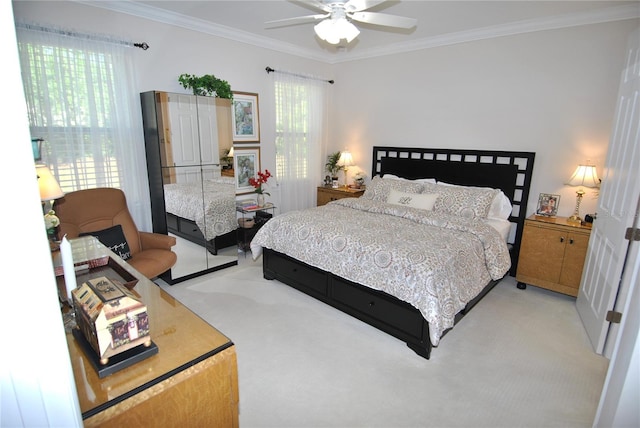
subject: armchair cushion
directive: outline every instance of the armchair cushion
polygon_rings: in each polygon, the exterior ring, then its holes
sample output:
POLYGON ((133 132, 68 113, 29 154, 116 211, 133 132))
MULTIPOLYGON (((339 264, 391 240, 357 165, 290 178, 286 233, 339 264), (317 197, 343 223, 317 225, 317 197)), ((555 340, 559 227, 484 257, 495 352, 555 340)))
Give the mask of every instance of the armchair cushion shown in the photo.
POLYGON ((115 226, 102 230, 91 232, 83 232, 78 235, 83 236, 90 235, 95 237, 104 245, 120 256, 123 260, 127 260, 131 258, 131 251, 127 242, 121 225, 115 225, 115 226))

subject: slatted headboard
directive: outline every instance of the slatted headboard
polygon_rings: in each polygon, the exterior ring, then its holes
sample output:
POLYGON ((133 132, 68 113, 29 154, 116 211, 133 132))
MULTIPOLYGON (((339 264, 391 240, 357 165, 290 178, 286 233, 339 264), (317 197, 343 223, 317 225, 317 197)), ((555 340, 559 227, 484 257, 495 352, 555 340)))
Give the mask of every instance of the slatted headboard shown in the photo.
POLYGON ((513 209, 509 220, 512 224, 509 240, 512 262, 510 274, 515 277, 520 246, 526 213, 535 156, 534 152, 519 152, 449 149, 407 148, 373 146, 373 156, 372 177, 376 175, 392 174, 409 179, 432 178, 452 184, 498 188, 502 190, 512 203, 513 209))

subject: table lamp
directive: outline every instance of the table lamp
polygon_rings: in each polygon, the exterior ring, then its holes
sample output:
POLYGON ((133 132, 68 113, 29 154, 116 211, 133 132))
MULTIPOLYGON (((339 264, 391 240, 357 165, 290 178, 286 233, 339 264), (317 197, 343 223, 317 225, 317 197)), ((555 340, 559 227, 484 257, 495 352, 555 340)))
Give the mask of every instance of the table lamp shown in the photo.
POLYGON ((345 187, 348 187, 347 179, 347 175, 348 169, 349 167, 354 165, 353 158, 350 152, 348 150, 346 151, 342 151, 340 155, 340 157, 337 163, 337 165, 341 167, 344 171, 345 177, 345 184, 344 182, 345 187))
POLYGON ((64 196, 63 192, 57 181, 47 166, 42 164, 37 164, 36 169, 40 194, 43 205, 48 201, 53 207, 53 200, 58 199, 64 196))
POLYGON ((574 214, 566 220, 570 223, 581 224, 582 220, 579 213, 579 209, 582 198, 585 193, 583 187, 592 188, 598 188, 600 184, 600 181, 597 174, 595 165, 581 164, 577 168, 569 180, 564 184, 571 186, 576 186, 579 188, 576 192, 576 204, 574 214))

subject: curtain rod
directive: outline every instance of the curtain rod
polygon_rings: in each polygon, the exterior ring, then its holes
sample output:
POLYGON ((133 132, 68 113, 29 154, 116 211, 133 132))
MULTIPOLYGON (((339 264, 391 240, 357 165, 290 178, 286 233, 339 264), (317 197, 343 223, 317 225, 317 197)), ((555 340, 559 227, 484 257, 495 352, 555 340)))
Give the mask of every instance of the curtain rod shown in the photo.
POLYGON ((290 72, 278 70, 276 70, 268 66, 265 69, 267 73, 276 72, 295 76, 309 79, 316 80, 324 81, 331 84, 334 84, 334 80, 326 80, 309 76, 304 75, 302 74, 298 74, 290 72))
POLYGON ((124 45, 130 47, 137 47, 146 51, 149 47, 149 46, 146 42, 138 43, 122 40, 115 39, 104 35, 93 35, 72 31, 47 27, 40 25, 21 23, 16 23, 17 28, 48 33, 52 33, 71 37, 82 38, 86 38, 92 40, 124 45))

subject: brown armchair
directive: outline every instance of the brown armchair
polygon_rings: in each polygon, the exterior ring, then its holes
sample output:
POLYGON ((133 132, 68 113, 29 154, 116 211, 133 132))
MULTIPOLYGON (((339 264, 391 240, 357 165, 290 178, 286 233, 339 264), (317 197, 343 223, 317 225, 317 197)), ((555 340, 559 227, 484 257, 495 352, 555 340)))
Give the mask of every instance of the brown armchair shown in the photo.
POLYGON ((167 235, 138 231, 128 209, 124 193, 120 189, 110 188, 96 188, 67 193, 64 197, 56 201, 54 209, 60 220, 60 237, 67 235, 67 240, 86 234, 94 234, 99 231, 104 231, 118 225, 122 227, 128 248, 126 255, 131 257, 125 260, 134 268, 145 276, 151 279, 156 277, 168 270, 176 263, 177 256, 171 249, 176 243, 176 238, 167 235))

